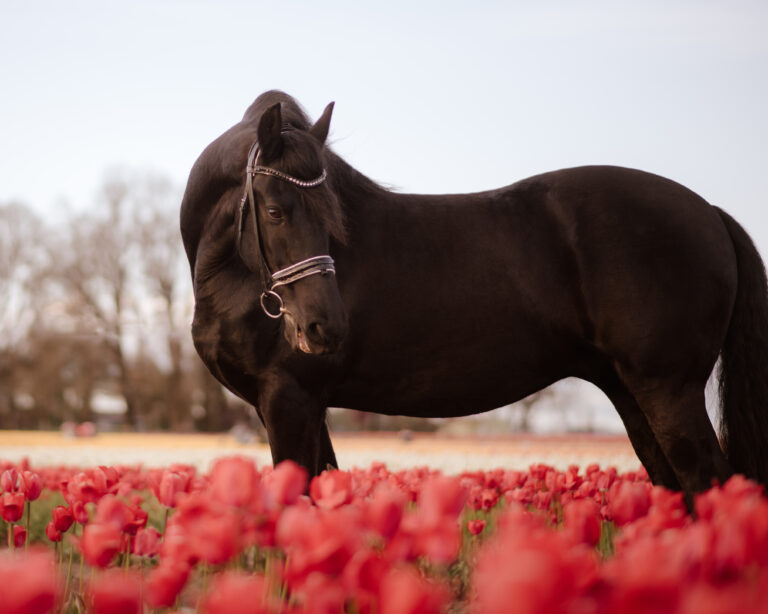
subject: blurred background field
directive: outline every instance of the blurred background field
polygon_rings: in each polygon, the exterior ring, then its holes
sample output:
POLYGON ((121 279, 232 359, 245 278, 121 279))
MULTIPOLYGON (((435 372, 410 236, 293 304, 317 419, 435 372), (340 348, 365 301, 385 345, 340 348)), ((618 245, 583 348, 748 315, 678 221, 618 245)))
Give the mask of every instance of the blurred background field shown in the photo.
MULTIPOLYGON (((615 466, 621 471, 637 470, 640 465, 625 435, 574 435, 444 436, 406 431, 398 433, 362 433, 337 435, 333 437, 339 463, 344 468, 369 466, 374 462, 383 462, 392 470, 425 465, 450 473, 499 467, 524 470, 532 464, 543 463, 565 470, 571 463, 583 467, 591 463, 598 463, 602 466, 615 466)), ((55 465, 59 464, 81 466, 141 464, 145 466, 167 466, 173 463, 191 464, 202 470, 207 470, 214 459, 221 456, 244 455, 255 459, 258 464, 272 464, 267 444, 259 441, 246 441, 234 434, 104 433, 88 437, 71 437, 52 431, 0 431, 0 458, 17 462, 26 457, 33 466, 55 465)))

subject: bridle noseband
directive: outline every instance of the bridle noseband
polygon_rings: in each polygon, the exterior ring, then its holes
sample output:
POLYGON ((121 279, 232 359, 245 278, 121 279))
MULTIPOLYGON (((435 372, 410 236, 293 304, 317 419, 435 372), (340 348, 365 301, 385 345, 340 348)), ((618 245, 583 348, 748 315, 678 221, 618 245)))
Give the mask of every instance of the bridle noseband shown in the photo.
POLYGON ((320 185, 326 180, 327 174, 325 168, 319 177, 312 180, 302 180, 276 169, 256 164, 259 153, 258 140, 250 147, 246 171, 245 191, 240 203, 237 224, 237 240, 238 250, 241 246, 244 214, 247 203, 253 220, 255 238, 261 259, 260 275, 263 289, 260 299, 261 307, 266 315, 274 319, 280 319, 286 312, 282 298, 274 289, 294 283, 306 277, 317 274, 335 274, 334 260, 328 255, 321 255, 308 258, 273 272, 269 268, 261 239, 252 180, 256 174, 268 175, 290 183, 301 188, 312 188, 320 185), (268 299, 276 301, 279 309, 276 313, 269 310, 266 303, 268 299))

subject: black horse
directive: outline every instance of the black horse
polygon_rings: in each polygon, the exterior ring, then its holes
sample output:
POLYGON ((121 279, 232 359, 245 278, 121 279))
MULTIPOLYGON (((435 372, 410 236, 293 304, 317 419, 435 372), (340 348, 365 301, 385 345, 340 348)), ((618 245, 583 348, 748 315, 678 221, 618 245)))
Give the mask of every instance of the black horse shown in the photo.
MULTIPOLYGON (((729 215, 675 182, 637 170, 606 166, 572 168, 539 175, 490 192, 454 195, 413 195, 390 192, 355 170, 325 146, 333 105, 329 105, 314 126, 291 96, 272 90, 258 97, 239 122, 207 147, 191 171, 181 210, 181 230, 193 277, 196 304, 192 333, 198 353, 219 381, 255 407, 266 428, 274 462, 292 458, 314 475, 336 462, 325 420, 327 406, 420 417, 459 416, 486 411, 515 401, 567 376, 581 377, 602 389, 618 410, 636 452, 654 483, 693 494, 737 472, 768 483, 768 294, 764 266, 749 236, 729 215), (722 422, 720 443, 705 411, 704 387, 720 355, 722 422)), ((469 155, 446 172, 461 172, 473 164, 469 155)))

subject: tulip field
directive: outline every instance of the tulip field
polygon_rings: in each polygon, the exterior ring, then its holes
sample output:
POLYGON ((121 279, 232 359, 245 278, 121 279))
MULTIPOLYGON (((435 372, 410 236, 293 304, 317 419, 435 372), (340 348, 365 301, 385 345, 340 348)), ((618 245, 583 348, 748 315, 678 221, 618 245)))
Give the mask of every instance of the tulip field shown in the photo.
POLYGON ((560 470, 538 463, 525 470, 491 469, 448 475, 426 467, 390 470, 382 462, 346 471, 328 471, 308 482, 306 471, 290 462, 264 467, 243 456, 220 457, 208 473, 180 464, 148 469, 137 466, 32 466, 26 461, 0 463, 0 534, 5 545, 0 552, 0 613, 90 612, 96 614, 195 612, 210 614, 429 614, 433 613, 504 614, 642 614, 715 614, 768 612, 768 504, 761 487, 738 476, 696 498, 694 515, 688 513, 681 495, 651 485, 644 471, 624 472, 596 465, 560 470))

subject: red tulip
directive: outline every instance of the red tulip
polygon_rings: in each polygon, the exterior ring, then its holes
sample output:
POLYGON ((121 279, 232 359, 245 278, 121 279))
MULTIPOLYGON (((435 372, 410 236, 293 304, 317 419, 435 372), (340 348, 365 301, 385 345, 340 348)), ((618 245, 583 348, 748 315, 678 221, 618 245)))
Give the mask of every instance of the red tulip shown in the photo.
POLYGON ((5 614, 49 614, 55 611, 61 595, 61 584, 56 571, 52 554, 44 550, 38 551, 31 549, 26 553, 0 554, 0 575, 3 585, 0 601, 0 610, 5 614))
POLYGON ((153 608, 162 608, 172 606, 186 583, 189 576, 190 568, 186 563, 171 559, 163 559, 158 566, 151 571, 147 578, 147 601, 153 608))
POLYGON ((20 525, 15 525, 13 528, 13 534, 14 546, 17 548, 24 546, 27 536, 27 532, 26 528, 20 525))
POLYGON ((70 479, 67 485, 67 490, 68 500, 76 501, 84 503, 98 501, 105 493, 107 488, 106 475, 101 471, 95 471, 88 473, 82 472, 77 474, 70 479))
POLYGON ((136 535, 137 531, 145 527, 148 520, 148 514, 142 507, 135 505, 129 505, 128 509, 131 516, 127 523, 123 525, 123 532, 129 535, 136 535))
POLYGON ((16 468, 11 468, 4 471, 0 475, 0 487, 3 491, 10 492, 14 492, 17 488, 17 482, 18 472, 16 468))
POLYGON ((84 527, 82 538, 80 541, 80 548, 85 559, 91 566, 104 567, 108 566, 117 553, 121 551, 123 543, 123 535, 119 528, 112 524, 90 523, 84 527))
POLYGON ((447 518, 457 519, 463 508, 466 500, 466 495, 459 479, 440 476, 424 482, 418 502, 419 506, 420 519, 431 526, 440 524, 447 518))
POLYGON ((117 528, 123 533, 126 527, 133 519, 133 515, 127 504, 113 495, 105 495, 98 503, 94 517, 93 522, 101 524, 110 524, 117 528))
POLYGON ((71 507, 72 512, 74 520, 78 522, 79 524, 84 525, 89 522, 89 518, 88 511, 84 502, 78 500, 73 503, 71 507))
POLYGON ((467 528, 470 534, 474 535, 478 535, 483 532, 486 526, 486 520, 480 519, 475 519, 467 521, 467 528))
MULTIPOLYGON (((308 614, 334 614, 346 612, 345 603, 352 595, 347 593, 338 580, 321 573, 315 572, 309 574, 299 590, 294 591, 302 605, 301 612, 308 614)), ((364 612, 369 611, 359 607, 361 595, 355 594, 355 604, 359 609, 350 611, 364 612)))
POLYGON ((272 611, 267 604, 267 595, 264 577, 238 572, 227 571, 217 575, 211 583, 210 589, 202 601, 202 611, 206 614, 267 614, 272 611))
POLYGON ((285 510, 279 518, 276 533, 277 544, 285 550, 288 560, 285 573, 287 581, 303 582, 311 572, 319 572, 330 575, 339 575, 349 560, 363 545, 364 534, 360 510, 350 506, 332 510, 324 510, 314 507, 302 508, 294 506, 285 510))
POLYGON ((611 487, 608 496, 609 512, 613 520, 619 527, 634 521, 647 514, 651 503, 648 485, 643 483, 634 483, 622 481, 617 481, 611 487))
POLYGON ((90 598, 91 606, 89 611, 93 614, 139 614, 143 611, 141 586, 142 582, 141 576, 137 571, 111 570, 98 574, 88 585, 87 592, 90 598))
POLYGON ((234 516, 228 514, 224 515, 208 515, 203 522, 195 523, 194 530, 189 532, 187 538, 190 549, 195 556, 206 563, 214 565, 225 563, 237 553, 240 545, 239 524, 234 516))
POLYGON ((55 507, 52 511, 53 522, 57 531, 62 533, 67 531, 70 528, 74 521, 73 513, 71 507, 60 505, 55 507))
POLYGON ((100 465, 97 470, 104 475, 105 485, 105 489, 106 491, 114 494, 117 488, 120 478, 118 471, 113 467, 100 465))
POLYGON ((305 491, 307 480, 307 471, 302 467, 291 461, 287 460, 279 463, 275 469, 264 478, 264 484, 273 501, 278 505, 285 506, 294 504, 305 491))
POLYGON ((211 473, 210 480, 212 494, 215 499, 232 506, 241 507, 250 503, 257 493, 259 476, 252 460, 239 457, 218 459, 215 464, 211 473))
POLYGON ((347 472, 338 470, 325 471, 311 480, 310 487, 310 496, 317 506, 326 509, 331 509, 339 507, 350 501, 352 496, 351 489, 351 475, 347 472))
POLYGON ((162 561, 182 562, 186 565, 193 564, 197 562, 193 553, 187 536, 188 530, 176 522, 170 522, 166 528, 162 541, 159 547, 159 553, 162 561))
POLYGON ((38 474, 30 471, 22 471, 19 477, 19 482, 20 490, 24 493, 25 497, 28 501, 33 501, 40 497, 42 490, 42 484, 38 474))
POLYGON ((19 521, 23 514, 25 503, 25 498, 23 492, 5 492, 0 499, 0 515, 7 523, 14 523, 19 521))
POLYGON ((608 561, 601 570, 601 576, 614 586, 607 598, 606 611, 627 614, 673 614, 677 612, 680 598, 689 567, 688 563, 680 557, 672 556, 675 546, 663 546, 654 539, 641 539, 629 544, 625 544, 625 548, 617 552, 617 557, 608 561))
POLYGON ((61 541, 62 537, 62 533, 56 528, 54 521, 50 521, 46 526, 45 532, 49 540, 53 542, 57 542, 61 541))
POLYGON ((153 557, 158 553, 161 535, 156 529, 150 527, 139 529, 137 532, 133 544, 133 553, 140 556, 153 557))
POLYGON ((570 535, 576 543, 584 543, 590 546, 594 546, 599 542, 602 524, 600 514, 600 507, 593 499, 582 499, 569 502, 563 508, 564 531, 570 535))
POLYGON ((343 586, 347 593, 358 596, 361 591, 373 597, 377 592, 382 579, 388 570, 389 564, 382 558, 381 554, 369 549, 357 551, 345 566, 342 577, 343 586))
POLYGON ((385 484, 376 488, 366 510, 366 521, 370 527, 385 539, 390 539, 397 531, 403 518, 404 508, 407 502, 405 494, 396 487, 385 484))
POLYGON ((159 502, 166 507, 175 507, 177 502, 177 498, 180 493, 186 492, 189 485, 189 475, 167 470, 163 472, 159 482, 156 486, 153 486, 153 490, 159 502))
POLYGON ((575 547, 569 537, 549 528, 541 515, 529 513, 522 508, 512 507, 497 520, 497 530, 492 540, 485 540, 476 560, 472 581, 476 596, 472 611, 484 614, 506 614, 511 608, 510 598, 514 599, 513 610, 521 614, 532 614, 574 611, 573 603, 579 598, 582 587, 588 587, 590 580, 596 573, 596 552, 585 547, 575 547))
POLYGON ((422 577, 417 570, 409 567, 401 569, 393 570, 382 579, 380 590, 380 614, 440 614, 449 602, 450 592, 444 585, 429 581, 422 577))

